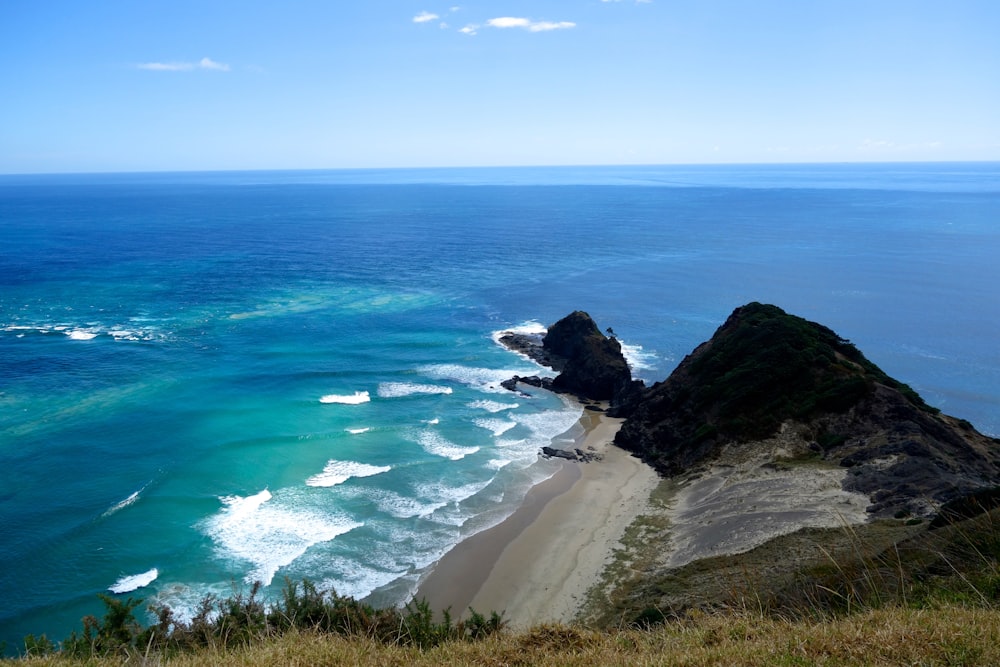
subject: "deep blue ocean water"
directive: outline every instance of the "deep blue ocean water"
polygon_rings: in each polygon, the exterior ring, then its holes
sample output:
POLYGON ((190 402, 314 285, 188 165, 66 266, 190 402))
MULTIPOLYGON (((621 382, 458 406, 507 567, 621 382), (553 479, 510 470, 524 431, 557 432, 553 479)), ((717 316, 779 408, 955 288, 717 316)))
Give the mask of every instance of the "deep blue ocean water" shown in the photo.
POLYGON ((751 301, 769 302, 835 329, 891 375, 913 386, 929 403, 1000 436, 1000 163, 961 164, 470 169, 0 176, 0 629, 10 652, 28 632, 61 639, 101 606, 95 594, 112 588, 190 613, 205 594, 227 595, 254 580, 269 582, 264 593, 275 595, 285 577, 303 578, 382 604, 404 601, 427 568, 463 537, 493 525, 511 512, 529 486, 553 472, 536 450, 574 427, 580 412, 553 396, 518 397, 499 388, 499 380, 540 369, 495 344, 493 334, 508 327, 548 325, 576 308, 586 310, 627 345, 639 378, 661 380, 736 307, 751 301))

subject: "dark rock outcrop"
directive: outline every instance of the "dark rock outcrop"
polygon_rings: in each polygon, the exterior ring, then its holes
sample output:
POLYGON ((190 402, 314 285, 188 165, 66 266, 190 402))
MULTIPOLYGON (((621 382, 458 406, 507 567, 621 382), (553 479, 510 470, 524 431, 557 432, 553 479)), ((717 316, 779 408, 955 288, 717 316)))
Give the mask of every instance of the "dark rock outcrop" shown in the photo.
POLYGON ((540 450, 541 455, 546 458, 559 458, 586 463, 601 460, 601 456, 593 452, 589 452, 576 448, 573 451, 544 446, 540 450))
POLYGON ((543 349, 556 356, 566 360, 561 372, 553 381, 553 388, 594 400, 612 400, 632 383, 631 372, 622 353, 620 343, 614 338, 606 337, 587 313, 576 310, 550 327, 543 340, 543 349))
MULTIPOLYGON (((588 313, 576 311, 553 324, 542 339, 535 336, 509 333, 500 338, 501 342, 512 349, 528 356, 537 362, 560 372, 546 388, 592 400, 619 403, 643 385, 632 380, 630 370, 621 350, 621 344, 614 338, 604 336, 588 313)), ((518 378, 515 382, 526 382, 526 378, 518 378)))
POLYGON ((754 442, 775 436, 787 424, 797 424, 796 432, 810 434, 810 441, 801 443, 803 451, 850 469, 844 487, 868 494, 873 503, 869 510, 879 515, 932 514, 941 504, 1000 483, 1000 443, 977 432, 966 422, 938 414, 909 387, 889 377, 849 343, 824 326, 787 314, 775 306, 753 303, 737 309, 710 340, 696 348, 666 380, 642 391, 630 401, 629 417, 616 437, 616 444, 640 456, 665 476, 681 473, 718 455, 724 447, 752 447, 754 442))

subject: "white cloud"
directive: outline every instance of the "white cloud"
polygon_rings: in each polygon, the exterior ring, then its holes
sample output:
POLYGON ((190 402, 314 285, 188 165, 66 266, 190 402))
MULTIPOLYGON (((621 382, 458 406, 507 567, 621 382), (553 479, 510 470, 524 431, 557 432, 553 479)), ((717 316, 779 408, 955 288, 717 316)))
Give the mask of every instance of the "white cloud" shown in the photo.
POLYGON ((191 63, 170 63, 153 62, 149 63, 143 63, 136 66, 140 69, 155 71, 185 71, 194 69, 194 65, 191 63))
POLYGON ((203 57, 199 62, 198 66, 203 69, 208 69, 220 71, 229 71, 230 69, 228 64, 221 63, 214 61, 207 57, 203 57))
POLYGON ((577 24, 568 21, 552 22, 543 21, 541 22, 532 23, 528 28, 531 32, 538 32, 574 28, 577 24))
POLYGON ((137 65, 138 69, 153 71, 189 71, 197 69, 203 69, 219 71, 230 71, 230 65, 215 61, 207 57, 203 57, 198 63, 184 62, 156 62, 142 63, 137 65))
POLYGON ((462 33, 471 36, 476 35, 478 30, 479 26, 475 24, 469 24, 458 30, 462 33))
POLYGON ((497 28, 519 28, 526 29, 532 32, 538 32, 574 28, 577 24, 567 21, 554 22, 548 21, 532 21, 529 19, 521 17, 498 17, 487 21, 487 25, 497 28))
POLYGON ((505 17, 501 17, 488 20, 488 26, 500 28, 507 28, 516 27, 527 28, 531 22, 525 18, 505 17))
POLYGON ((436 20, 440 17, 436 14, 424 11, 419 14, 413 17, 412 21, 416 23, 424 23, 436 20))

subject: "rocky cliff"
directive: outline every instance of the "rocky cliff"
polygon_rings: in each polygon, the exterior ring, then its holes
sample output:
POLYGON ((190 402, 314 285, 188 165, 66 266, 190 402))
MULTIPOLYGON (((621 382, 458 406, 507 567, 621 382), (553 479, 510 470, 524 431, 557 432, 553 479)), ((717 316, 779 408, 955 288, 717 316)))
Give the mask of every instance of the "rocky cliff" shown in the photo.
POLYGON ((511 348, 528 355, 536 361, 560 372, 551 382, 543 383, 537 378, 517 378, 515 382, 506 384, 510 387, 518 381, 525 381, 557 391, 592 400, 617 402, 637 385, 632 379, 630 370, 621 350, 621 344, 613 337, 605 336, 587 312, 575 311, 552 325, 541 340, 535 337, 515 334, 507 334, 501 337, 501 342, 511 348))
POLYGON ((979 433, 966 422, 943 415, 926 404, 912 389, 888 376, 847 341, 823 326, 786 313, 776 306, 753 303, 736 309, 714 336, 687 356, 667 380, 644 390, 628 405, 628 418, 616 438, 616 444, 636 454, 665 475, 680 474, 719 456, 724 449, 753 448, 758 441, 782 435, 785 447, 796 456, 834 463, 849 469, 844 489, 866 493, 872 501, 869 511, 877 515, 933 515, 942 504, 973 492, 1000 484, 1000 442, 979 433))

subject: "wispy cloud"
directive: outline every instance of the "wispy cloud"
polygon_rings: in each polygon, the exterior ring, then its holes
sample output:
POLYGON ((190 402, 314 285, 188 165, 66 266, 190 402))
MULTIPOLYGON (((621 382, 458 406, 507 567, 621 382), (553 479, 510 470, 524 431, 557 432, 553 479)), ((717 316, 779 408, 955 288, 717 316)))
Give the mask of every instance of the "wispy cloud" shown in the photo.
POLYGON ((155 62, 141 63, 137 65, 138 69, 153 71, 190 71, 198 69, 221 71, 230 71, 230 66, 206 57, 195 63, 191 62, 155 62))
POLYGON ((568 29, 576 27, 575 22, 565 21, 556 22, 548 21, 533 21, 529 19, 521 17, 500 17, 487 20, 487 26, 504 29, 509 28, 519 28, 528 30, 532 32, 541 32, 564 29, 568 29))
POLYGON ((419 14, 413 17, 412 20, 415 23, 424 23, 436 20, 441 17, 436 14, 424 11, 419 14))
POLYGON ((469 24, 459 29, 459 32, 471 36, 476 35, 478 30, 480 26, 475 24, 469 24))
POLYGON ((229 71, 231 67, 227 64, 221 63, 214 61, 207 57, 200 59, 198 67, 202 69, 207 69, 221 71, 229 71))

